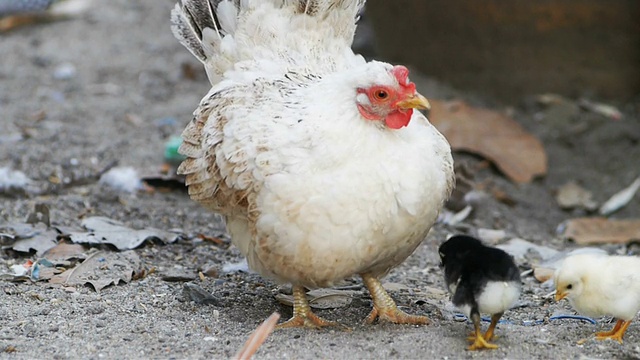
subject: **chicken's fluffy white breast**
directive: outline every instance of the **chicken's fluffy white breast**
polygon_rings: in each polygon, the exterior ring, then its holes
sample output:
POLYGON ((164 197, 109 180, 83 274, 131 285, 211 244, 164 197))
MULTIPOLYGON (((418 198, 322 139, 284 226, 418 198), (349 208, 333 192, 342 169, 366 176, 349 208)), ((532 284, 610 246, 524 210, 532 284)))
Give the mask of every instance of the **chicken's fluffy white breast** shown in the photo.
POLYGON ((259 92, 239 86, 213 92, 203 103, 193 122, 185 130, 181 151, 189 157, 180 168, 180 172, 186 174, 191 196, 211 209, 226 214, 233 241, 247 257, 251 267, 266 276, 311 287, 326 286, 354 273, 371 272, 377 275, 383 274, 406 258, 426 235, 453 186, 451 155, 447 141, 417 112, 407 128, 390 132, 362 120, 352 103, 331 98, 335 93, 323 91, 322 86, 309 87, 320 93, 312 104, 290 100, 308 98, 307 88, 291 84, 287 91, 278 92, 273 85, 261 84, 259 92), (337 104, 330 112, 324 104, 337 104))

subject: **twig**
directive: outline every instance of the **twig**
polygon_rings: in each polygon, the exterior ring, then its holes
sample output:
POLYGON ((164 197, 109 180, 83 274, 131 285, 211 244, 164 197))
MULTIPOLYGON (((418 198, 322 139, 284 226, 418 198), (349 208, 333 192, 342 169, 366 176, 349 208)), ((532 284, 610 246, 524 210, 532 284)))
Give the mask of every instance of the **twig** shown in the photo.
POLYGON ((275 327, 279 318, 280 318, 280 313, 275 312, 265 320, 252 334, 245 343, 244 345, 233 358, 235 360, 247 360, 251 358, 275 327))

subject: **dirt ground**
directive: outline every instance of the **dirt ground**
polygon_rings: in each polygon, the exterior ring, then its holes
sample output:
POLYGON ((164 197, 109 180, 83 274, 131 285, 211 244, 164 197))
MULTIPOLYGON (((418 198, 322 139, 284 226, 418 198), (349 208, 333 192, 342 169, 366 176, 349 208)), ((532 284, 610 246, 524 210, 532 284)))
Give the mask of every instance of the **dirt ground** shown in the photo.
MULTIPOLYGON (((144 174, 160 167, 167 138, 179 134, 209 86, 199 64, 170 34, 168 17, 175 0, 114 0, 96 3, 86 15, 76 19, 27 27, 0 36, 0 166, 22 171, 33 180, 38 193, 0 194, 0 221, 23 221, 36 203, 49 205, 53 224, 78 227, 82 217, 98 215, 115 219, 135 228, 179 229, 186 237, 171 245, 147 244, 136 250, 148 269, 155 268, 156 272, 142 279, 96 291, 89 287, 64 288, 43 282, 0 282, 0 351, 0 358, 13 359, 41 358, 63 359, 182 358, 227 358, 235 354, 250 333, 275 310, 288 318, 292 309, 279 303, 273 295, 287 290, 252 273, 223 273, 223 265, 242 261, 237 250, 198 239, 195 235, 221 236, 225 233, 219 218, 194 204, 183 191, 123 193, 107 188, 96 181, 77 181, 68 186, 52 184, 52 179, 94 174, 116 160, 119 166, 132 166, 144 174), (220 301, 215 305, 200 305, 183 297, 184 281, 166 281, 178 273, 211 293, 220 301), (219 274, 199 279, 198 271, 214 268, 219 274), (191 80, 185 68, 197 69, 191 80)), ((429 315, 433 324, 421 327, 384 324, 362 325, 371 307, 370 297, 357 278, 346 282, 356 293, 350 306, 316 311, 320 315, 348 326, 353 330, 283 330, 272 333, 255 358, 422 358, 435 359, 480 358, 541 359, 640 358, 640 324, 632 323, 623 343, 589 341, 579 346, 575 342, 611 325, 606 317, 594 325, 578 320, 549 320, 559 312, 573 313, 565 302, 557 304, 531 275, 523 277, 524 289, 519 307, 506 313, 497 331, 499 350, 469 353, 465 349, 470 323, 458 321, 446 295, 436 249, 448 234, 466 232, 473 234, 478 228, 505 229, 508 239, 518 237, 559 250, 577 247, 557 235, 556 228, 565 219, 584 215, 583 210, 561 211, 554 199, 554 190, 572 179, 593 192, 594 200, 601 203, 640 176, 640 102, 627 99, 609 102, 623 111, 625 117, 621 122, 575 108, 575 104, 545 108, 526 98, 516 104, 503 104, 478 94, 466 94, 415 75, 419 90, 429 98, 461 98, 499 110, 510 107, 514 118, 542 140, 549 158, 548 175, 530 184, 513 185, 492 167, 476 167, 482 160, 467 154, 456 154, 456 162, 476 168, 474 182, 489 181, 514 201, 510 206, 489 196, 476 203, 470 218, 455 226, 438 224, 419 248, 406 262, 392 272, 385 281, 400 284, 391 294, 407 312, 429 315)), ((0 274, 36 256, 4 251, 0 259, 0 274)), ((640 218, 640 196, 636 196, 625 208, 613 215, 617 218, 640 218)), ((612 253, 633 252, 624 245, 600 246, 612 253)), ((530 258, 519 262, 523 271, 528 270, 530 258)))

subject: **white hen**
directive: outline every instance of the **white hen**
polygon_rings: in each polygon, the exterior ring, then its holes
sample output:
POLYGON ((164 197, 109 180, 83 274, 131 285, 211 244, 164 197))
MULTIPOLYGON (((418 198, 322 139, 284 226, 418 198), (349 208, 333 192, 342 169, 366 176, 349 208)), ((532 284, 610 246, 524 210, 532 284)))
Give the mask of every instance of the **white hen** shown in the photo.
POLYGON ((600 340, 607 339, 612 339, 622 343, 622 339, 632 320, 640 309, 640 258, 629 256, 605 256, 598 254, 581 254, 568 257, 555 272, 554 279, 556 286, 556 301, 567 298, 573 307, 581 314, 594 317, 608 315, 617 318, 617 323, 611 331, 597 333, 596 338, 600 340))
POLYGON ((204 98, 184 132, 180 152, 188 157, 178 170, 185 175, 191 197, 208 208, 225 216, 233 242, 247 258, 250 267, 264 276, 293 284, 295 302, 293 318, 282 326, 323 326, 333 324, 314 315, 307 304, 304 288, 326 287, 354 274, 360 274, 372 295, 374 307, 367 320, 379 318, 399 323, 428 323, 427 317, 404 314, 380 285, 379 278, 408 257, 426 236, 453 187, 453 163, 448 142, 416 109, 428 108, 427 100, 417 93, 405 67, 366 61, 350 49, 356 27, 355 22, 365 0, 181 0, 172 13, 173 33, 204 64, 213 87, 204 98))

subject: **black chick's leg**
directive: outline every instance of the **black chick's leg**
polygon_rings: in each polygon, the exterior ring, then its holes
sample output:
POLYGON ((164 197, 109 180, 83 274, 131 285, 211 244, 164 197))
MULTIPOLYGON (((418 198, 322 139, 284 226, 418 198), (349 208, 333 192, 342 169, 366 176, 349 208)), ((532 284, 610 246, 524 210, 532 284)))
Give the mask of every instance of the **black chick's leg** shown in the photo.
POLYGON ((504 313, 499 313, 497 314, 493 314, 491 318, 491 322, 489 327, 485 333, 484 338, 486 341, 490 341, 495 338, 494 333, 495 328, 499 320, 503 314, 504 313))
POLYGON ((499 347, 497 345, 488 343, 485 339, 481 331, 480 323, 481 319, 480 315, 477 309, 472 309, 471 314, 471 318, 474 324, 475 334, 472 340, 474 342, 467 349, 473 351, 483 349, 495 349, 499 347))

